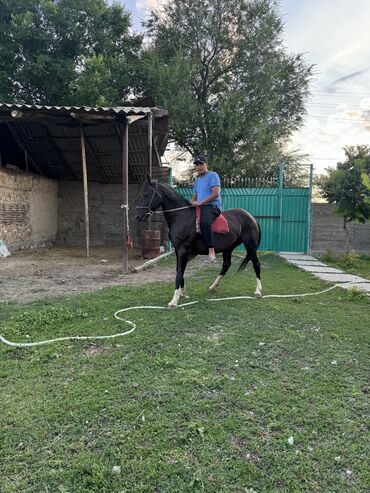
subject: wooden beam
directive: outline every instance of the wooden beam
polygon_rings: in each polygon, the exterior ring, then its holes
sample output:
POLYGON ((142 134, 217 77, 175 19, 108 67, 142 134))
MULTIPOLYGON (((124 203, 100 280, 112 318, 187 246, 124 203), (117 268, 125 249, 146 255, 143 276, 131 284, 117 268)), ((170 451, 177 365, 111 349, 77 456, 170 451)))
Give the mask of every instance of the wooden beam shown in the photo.
MULTIPOLYGON (((22 150, 25 151, 26 149, 26 145, 19 137, 17 133, 8 122, 7 126, 11 134, 15 141, 22 150)), ((28 157, 32 163, 33 167, 36 169, 41 176, 46 176, 43 172, 39 167, 32 156, 30 152, 28 150, 28 157)))
POLYGON ((122 268, 123 274, 128 274, 128 140, 129 136, 128 131, 128 122, 125 122, 122 127, 122 185, 123 199, 122 203, 123 215, 123 251, 122 268))
POLYGON ((88 193, 87 172, 86 153, 85 142, 83 128, 81 125, 80 130, 81 152, 82 161, 83 177, 84 198, 85 218, 85 224, 86 246, 86 256, 89 257, 90 251, 89 230, 89 226, 88 193))

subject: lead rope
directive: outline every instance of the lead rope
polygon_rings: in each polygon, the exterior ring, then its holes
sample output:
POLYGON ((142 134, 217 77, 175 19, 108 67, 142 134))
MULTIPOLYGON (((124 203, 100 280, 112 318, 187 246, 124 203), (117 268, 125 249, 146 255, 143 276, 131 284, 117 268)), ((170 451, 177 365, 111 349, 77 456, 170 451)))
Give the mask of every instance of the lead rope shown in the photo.
MULTIPOLYGON (((137 306, 135 307, 130 307, 119 310, 114 314, 115 318, 126 323, 132 327, 132 328, 124 332, 111 335, 97 336, 70 336, 37 342, 24 343, 8 341, 7 339, 0 335, 0 341, 7 345, 14 347, 34 347, 53 343, 62 341, 85 340, 95 340, 110 339, 125 336, 135 331, 137 325, 133 322, 122 318, 117 314, 132 310, 146 309, 167 310, 167 307, 161 306, 137 306)), ((338 287, 345 285, 353 285, 361 283, 359 282, 350 282, 348 283, 337 284, 319 292, 297 294, 279 295, 266 295, 261 299, 274 298, 296 298, 301 297, 314 296, 326 293, 338 287)), ((247 299, 257 300, 257 298, 250 296, 235 296, 237 297, 215 298, 208 298, 206 301, 214 302, 219 301, 227 301, 247 299)), ((178 305, 178 307, 183 309, 188 306, 198 304, 199 300, 178 305)))
POLYGON ((127 204, 122 204, 121 207, 121 209, 125 209, 126 211, 126 215, 125 213, 126 219, 126 238, 127 238, 126 242, 127 248, 133 248, 133 240, 130 233, 129 220, 129 205, 127 204))

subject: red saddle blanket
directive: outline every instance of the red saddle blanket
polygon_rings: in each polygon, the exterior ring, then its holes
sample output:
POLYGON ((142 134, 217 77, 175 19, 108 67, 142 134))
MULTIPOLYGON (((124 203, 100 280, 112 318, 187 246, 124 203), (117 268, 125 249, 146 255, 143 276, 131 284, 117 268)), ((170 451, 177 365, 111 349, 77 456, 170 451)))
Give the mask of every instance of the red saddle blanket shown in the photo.
MULTIPOLYGON (((212 225, 212 231, 217 234, 227 234, 229 231, 229 225, 227 220, 223 214, 220 214, 215 220, 212 225)), ((200 224, 200 219, 201 211, 200 207, 196 207, 196 229, 197 233, 201 233, 200 224)))

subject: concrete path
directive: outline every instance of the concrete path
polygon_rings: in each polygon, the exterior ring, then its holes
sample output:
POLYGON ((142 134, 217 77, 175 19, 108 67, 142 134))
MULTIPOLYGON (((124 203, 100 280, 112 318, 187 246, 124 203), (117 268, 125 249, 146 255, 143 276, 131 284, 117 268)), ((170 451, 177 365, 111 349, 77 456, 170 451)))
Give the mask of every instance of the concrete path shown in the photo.
POLYGON ((347 274, 338 269, 327 266, 323 263, 312 256, 304 254, 294 253, 279 253, 280 257, 284 258, 288 262, 295 265, 301 269, 311 273, 315 276, 322 280, 331 282, 336 284, 340 284, 341 288, 347 289, 355 287, 360 290, 370 294, 370 280, 365 279, 351 274, 347 274))

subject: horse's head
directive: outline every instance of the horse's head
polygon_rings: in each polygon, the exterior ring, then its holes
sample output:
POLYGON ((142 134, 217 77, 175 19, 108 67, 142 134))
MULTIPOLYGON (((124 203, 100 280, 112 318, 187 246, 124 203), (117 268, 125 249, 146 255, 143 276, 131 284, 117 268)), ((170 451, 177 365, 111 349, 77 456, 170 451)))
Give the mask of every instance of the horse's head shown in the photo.
POLYGON ((140 221, 146 221, 149 216, 157 209, 161 206, 163 202, 163 198, 159 190, 159 186, 158 181, 152 180, 148 174, 147 177, 141 188, 140 193, 137 209, 138 210, 136 218, 140 221))

